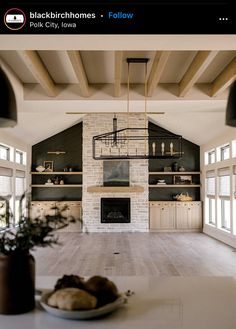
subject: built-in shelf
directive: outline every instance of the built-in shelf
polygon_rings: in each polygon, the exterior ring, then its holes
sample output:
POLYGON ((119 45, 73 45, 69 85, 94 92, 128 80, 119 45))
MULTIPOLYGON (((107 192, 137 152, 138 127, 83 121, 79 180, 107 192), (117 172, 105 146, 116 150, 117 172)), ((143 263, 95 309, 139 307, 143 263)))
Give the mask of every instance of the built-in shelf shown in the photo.
POLYGON ((194 175, 201 174, 201 172, 186 172, 188 171, 180 172, 165 172, 161 171, 163 172, 149 172, 149 175, 191 175, 189 174, 194 175))
POLYGON ((80 184, 54 184, 50 185, 44 184, 32 184, 31 187, 49 188, 65 188, 82 187, 82 185, 80 184))
POLYGON ((135 193, 144 191, 144 187, 142 186, 138 186, 138 185, 136 186, 98 186, 91 186, 87 187, 87 192, 94 193, 130 193, 135 192, 135 193))
POLYGON ((152 184, 154 185, 149 185, 149 187, 154 188, 179 188, 179 187, 183 188, 187 188, 200 187, 200 184, 183 184, 185 185, 179 184, 154 184, 156 185, 152 184))
POLYGON ((80 172, 31 172, 32 175, 81 175, 84 173, 80 172))

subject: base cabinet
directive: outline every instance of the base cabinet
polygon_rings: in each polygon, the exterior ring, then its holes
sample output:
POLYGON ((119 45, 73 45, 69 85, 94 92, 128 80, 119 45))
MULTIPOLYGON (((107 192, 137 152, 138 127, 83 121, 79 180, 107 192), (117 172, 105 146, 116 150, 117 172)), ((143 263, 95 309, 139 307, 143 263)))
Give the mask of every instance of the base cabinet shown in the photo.
POLYGON ((200 201, 184 202, 171 202, 155 201, 150 203, 150 230, 157 231, 185 231, 187 230, 192 231, 197 230, 201 230, 202 226, 202 205, 200 201))
POLYGON ((175 207, 174 203, 160 202, 156 202, 158 203, 152 202, 150 208, 150 228, 151 230, 174 229, 175 227, 175 207))
POLYGON ((72 218, 76 219, 76 223, 71 223, 67 226, 66 227, 59 230, 61 232, 81 232, 82 230, 82 203, 79 201, 66 201, 68 202, 62 201, 32 201, 31 204, 31 218, 41 218, 46 216, 47 215, 55 215, 56 213, 55 207, 61 212, 62 216, 66 217, 67 218, 72 218))

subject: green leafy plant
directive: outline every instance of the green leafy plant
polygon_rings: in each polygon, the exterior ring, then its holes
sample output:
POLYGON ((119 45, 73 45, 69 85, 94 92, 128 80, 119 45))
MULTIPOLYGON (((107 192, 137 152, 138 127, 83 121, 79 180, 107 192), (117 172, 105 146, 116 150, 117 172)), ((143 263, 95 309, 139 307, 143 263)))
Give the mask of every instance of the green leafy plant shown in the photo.
POLYGON ((70 223, 76 221, 76 219, 71 217, 66 217, 61 214, 67 209, 67 205, 61 209, 57 207, 50 208, 55 211, 54 212, 55 215, 46 215, 42 218, 43 217, 33 218, 35 219, 30 218, 30 204, 28 195, 24 194, 20 201, 20 219, 18 224, 15 228, 8 223, 12 223, 13 216, 11 212, 9 207, 9 203, 7 199, 5 199, 6 205, 5 221, 9 224, 7 229, 0 233, 0 253, 7 255, 14 253, 26 253, 35 248, 36 247, 42 247, 51 246, 59 243, 58 238, 54 236, 55 231, 66 226, 70 223), (23 208, 23 204, 25 205, 23 208))

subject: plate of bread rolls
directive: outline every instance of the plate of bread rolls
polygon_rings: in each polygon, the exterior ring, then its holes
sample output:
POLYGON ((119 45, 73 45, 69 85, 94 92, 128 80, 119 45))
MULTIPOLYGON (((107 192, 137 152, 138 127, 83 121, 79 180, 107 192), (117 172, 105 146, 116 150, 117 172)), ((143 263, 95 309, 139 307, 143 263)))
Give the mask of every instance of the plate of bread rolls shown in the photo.
POLYGON ((86 281, 82 278, 76 275, 64 275, 62 278, 58 279, 53 290, 42 295, 40 302, 41 306, 49 313, 55 316, 67 319, 76 319, 81 320, 90 319, 103 316, 114 311, 126 303, 127 303, 127 297, 119 292, 114 282, 105 277, 97 276, 93 276, 86 281))

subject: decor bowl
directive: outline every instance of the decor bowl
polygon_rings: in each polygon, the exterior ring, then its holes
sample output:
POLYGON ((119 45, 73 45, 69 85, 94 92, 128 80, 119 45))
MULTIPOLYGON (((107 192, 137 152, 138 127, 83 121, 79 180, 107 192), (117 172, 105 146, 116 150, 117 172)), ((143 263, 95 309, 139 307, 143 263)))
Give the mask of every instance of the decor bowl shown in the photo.
POLYGON ((41 165, 36 167, 36 171, 41 172, 45 171, 45 167, 41 165))

